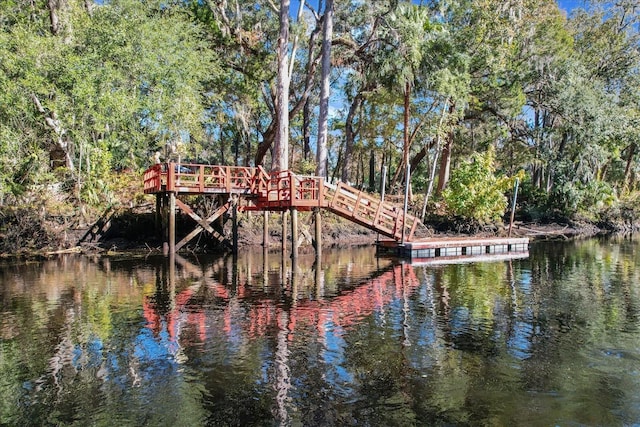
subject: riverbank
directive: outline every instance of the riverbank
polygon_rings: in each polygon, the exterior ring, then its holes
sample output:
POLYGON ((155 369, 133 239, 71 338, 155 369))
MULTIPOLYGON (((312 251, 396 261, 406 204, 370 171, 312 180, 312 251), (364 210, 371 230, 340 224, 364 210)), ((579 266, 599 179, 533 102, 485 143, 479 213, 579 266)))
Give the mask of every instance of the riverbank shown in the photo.
MULTIPOLYGON (((66 253, 108 254, 125 252, 148 253, 163 253, 163 244, 155 230, 151 205, 147 203, 130 208, 109 209, 93 223, 82 222, 77 218, 41 215, 21 210, 12 211, 11 227, 5 226, 0 236, 0 257, 25 256, 51 256, 66 253)), ((516 221, 511 230, 511 237, 527 237, 533 240, 546 239, 568 239, 627 230, 606 228, 586 222, 538 223, 516 221)), ((377 233, 328 213, 323 213, 322 247, 338 247, 342 248, 374 244, 378 237, 377 233)), ((463 226, 459 221, 442 220, 428 225, 417 233, 420 238, 465 237, 505 237, 509 235, 508 225, 463 226)), ((255 213, 246 213, 239 216, 238 244, 240 249, 263 246, 263 215, 255 213)), ((313 251, 313 222, 310 213, 299 213, 300 230, 299 247, 302 252, 313 251)), ((200 253, 224 252, 225 248, 209 236, 203 234, 182 249, 187 252, 200 253)), ((282 214, 273 212, 269 217, 269 234, 268 245, 275 250, 281 247, 282 214)), ((192 229, 194 223, 189 217, 178 216, 178 236, 184 235, 192 229)), ((221 231, 230 239, 231 233, 231 221, 227 221, 221 231)), ((5 208, 4 219, 6 225, 8 213, 5 208)))
MULTIPOLYGON (((19 200, 0 206, 0 256, 46 256, 69 252, 92 253, 138 252, 147 253, 163 253, 163 243, 154 224, 154 201, 141 191, 139 175, 128 173, 115 176, 114 180, 117 191, 108 199, 119 201, 106 208, 97 208, 81 203, 71 194, 55 186, 48 186, 24 196, 19 200)), ((516 221, 511 231, 511 237, 528 237, 532 239, 567 239, 579 236, 591 236, 601 233, 630 232, 637 231, 639 227, 623 222, 594 223, 587 221, 565 221, 551 222, 516 221)), ((481 225, 442 216, 429 218, 425 227, 418 230, 415 236, 420 238, 457 237, 505 237, 509 235, 508 224, 481 225)), ((347 247, 373 244, 379 236, 374 232, 327 212, 322 212, 322 247, 347 247)), ((263 213, 248 212, 239 214, 239 248, 263 246, 263 213)), ((299 216, 300 251, 313 251, 314 224, 310 213, 301 212, 299 216)), ((184 247, 183 251, 200 252, 219 252, 225 249, 216 240, 203 233, 184 247)), ((270 213, 268 245, 275 250, 281 247, 282 213, 270 213)), ((177 215, 178 240, 193 229, 194 221, 186 215, 177 215)), ((230 238, 232 233, 231 222, 227 219, 226 224, 217 223, 218 231, 230 238)), ((207 218, 214 207, 202 203, 200 215, 207 218)))

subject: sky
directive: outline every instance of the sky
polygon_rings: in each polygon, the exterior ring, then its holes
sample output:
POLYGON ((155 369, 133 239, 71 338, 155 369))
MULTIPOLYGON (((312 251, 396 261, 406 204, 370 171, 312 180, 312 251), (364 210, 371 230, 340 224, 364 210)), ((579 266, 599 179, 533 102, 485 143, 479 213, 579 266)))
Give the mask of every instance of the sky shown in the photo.
POLYGON ((558 0, 559 7, 564 10, 568 12, 570 12, 573 8, 580 7, 584 7, 584 1, 582 0, 558 0))
MULTIPOLYGON (((564 10, 568 13, 573 9, 577 7, 584 7, 584 0, 557 0, 560 8, 564 10)), ((290 5, 290 11, 293 16, 297 13, 299 5, 299 0, 291 0, 290 5)), ((317 7, 317 1, 311 0, 311 4, 315 7, 317 7)))

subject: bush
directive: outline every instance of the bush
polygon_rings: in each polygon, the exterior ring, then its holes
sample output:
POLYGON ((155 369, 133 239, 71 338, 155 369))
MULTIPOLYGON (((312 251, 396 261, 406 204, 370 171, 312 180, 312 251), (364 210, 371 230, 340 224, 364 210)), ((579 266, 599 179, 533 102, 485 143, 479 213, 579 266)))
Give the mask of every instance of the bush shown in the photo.
POLYGON ((448 214, 465 219, 475 220, 481 224, 497 221, 503 216, 508 205, 508 201, 504 193, 511 187, 514 179, 504 176, 498 178, 495 174, 494 158, 495 154, 494 149, 490 148, 486 153, 474 155, 470 161, 465 162, 453 172, 447 188, 443 191, 442 196, 447 208, 448 214))

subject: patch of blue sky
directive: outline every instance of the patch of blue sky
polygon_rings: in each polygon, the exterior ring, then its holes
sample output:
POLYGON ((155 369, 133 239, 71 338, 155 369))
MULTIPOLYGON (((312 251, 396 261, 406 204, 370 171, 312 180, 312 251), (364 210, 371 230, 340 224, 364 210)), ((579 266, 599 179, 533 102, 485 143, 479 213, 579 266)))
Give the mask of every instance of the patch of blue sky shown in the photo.
POLYGON ((345 361, 344 356, 345 342, 342 336, 342 332, 341 328, 336 326, 331 320, 327 320, 325 324, 325 335, 322 343, 324 348, 321 354, 324 364, 332 369, 326 373, 328 380, 339 390, 343 389, 345 385, 353 383, 353 375, 343 366, 345 361))
POLYGON ((574 9, 579 8, 586 8, 586 4, 585 0, 558 0, 558 4, 559 8, 569 13, 574 9))
POLYGON ((519 360, 527 360, 531 355, 531 337, 533 333, 533 328, 531 324, 526 322, 517 322, 513 328, 513 332, 507 342, 508 353, 513 357, 519 360))

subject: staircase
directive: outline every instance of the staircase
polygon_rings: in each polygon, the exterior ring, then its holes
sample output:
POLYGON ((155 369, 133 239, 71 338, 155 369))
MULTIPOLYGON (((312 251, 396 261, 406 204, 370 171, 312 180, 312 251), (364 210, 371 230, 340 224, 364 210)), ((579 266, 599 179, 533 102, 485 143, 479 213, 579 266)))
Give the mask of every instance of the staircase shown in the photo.
POLYGON ((324 182, 324 199, 323 206, 337 215, 398 241, 411 241, 418 225, 422 222, 417 218, 409 214, 405 216, 403 210, 397 206, 381 200, 341 182, 335 185, 324 182))
POLYGON ((101 216, 87 231, 80 239, 77 244, 78 245, 85 243, 93 243, 97 242, 108 232, 111 227, 113 218, 120 213, 120 206, 110 205, 101 216))

